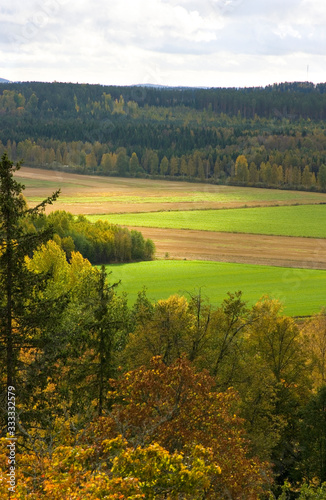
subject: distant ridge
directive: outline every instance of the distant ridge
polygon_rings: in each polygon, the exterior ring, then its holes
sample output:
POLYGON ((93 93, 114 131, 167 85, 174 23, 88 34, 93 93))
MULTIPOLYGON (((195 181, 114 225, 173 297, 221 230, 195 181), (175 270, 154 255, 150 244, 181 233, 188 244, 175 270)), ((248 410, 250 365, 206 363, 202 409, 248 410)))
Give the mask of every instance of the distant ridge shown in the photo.
POLYGON ((131 87, 141 87, 145 88, 162 89, 180 90, 203 89, 209 89, 209 87, 203 87, 205 86, 200 87, 182 86, 173 86, 157 84, 145 83, 143 84, 137 84, 129 86, 131 87))
POLYGON ((11 81, 6 79, 0 78, 0 83, 13 83, 11 81))
POLYGON ((131 86, 138 87, 144 87, 161 88, 170 88, 167 86, 159 84, 144 83, 142 84, 131 85, 131 86))

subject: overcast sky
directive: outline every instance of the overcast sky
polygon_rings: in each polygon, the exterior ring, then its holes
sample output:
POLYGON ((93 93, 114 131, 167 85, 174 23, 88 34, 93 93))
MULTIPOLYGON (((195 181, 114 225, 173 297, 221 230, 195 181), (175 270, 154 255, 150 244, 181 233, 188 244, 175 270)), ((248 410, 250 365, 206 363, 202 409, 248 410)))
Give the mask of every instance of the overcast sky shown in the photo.
POLYGON ((127 85, 146 83, 176 86, 237 87, 266 85, 284 81, 311 81, 315 83, 326 81, 326 0, 39 0, 10 0, 2 3, 8 5, 0 7, 0 77, 15 81, 52 81, 127 85))

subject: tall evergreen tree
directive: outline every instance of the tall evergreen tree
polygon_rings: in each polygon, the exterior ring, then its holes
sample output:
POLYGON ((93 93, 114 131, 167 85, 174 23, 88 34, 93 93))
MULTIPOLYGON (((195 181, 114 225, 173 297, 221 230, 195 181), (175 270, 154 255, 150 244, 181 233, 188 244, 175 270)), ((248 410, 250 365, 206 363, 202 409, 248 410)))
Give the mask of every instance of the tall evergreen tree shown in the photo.
POLYGON ((27 217, 39 217, 47 204, 51 204, 60 195, 58 191, 38 205, 32 209, 28 209, 22 193, 24 186, 14 179, 14 173, 20 168, 20 164, 15 165, 9 159, 7 153, 3 153, 0 163, 0 285, 2 292, 0 300, 0 355, 2 359, 3 372, 1 376, 1 385, 15 386, 20 351, 25 347, 30 347, 33 343, 33 333, 46 311, 38 306, 40 292, 46 278, 28 271, 25 265, 25 256, 30 254, 42 243, 50 238, 52 233, 51 228, 38 232, 28 229, 27 217))

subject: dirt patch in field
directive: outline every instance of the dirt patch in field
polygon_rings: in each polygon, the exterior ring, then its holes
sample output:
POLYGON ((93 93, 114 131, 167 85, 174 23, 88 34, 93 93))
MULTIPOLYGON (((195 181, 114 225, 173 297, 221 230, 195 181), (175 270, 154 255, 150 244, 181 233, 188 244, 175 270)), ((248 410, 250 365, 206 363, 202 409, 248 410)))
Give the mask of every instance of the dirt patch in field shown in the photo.
POLYGON ((172 259, 203 260, 266 265, 318 269, 326 269, 326 241, 322 239, 258 235, 186 230, 178 230, 137 227, 129 229, 135 229, 141 231, 145 238, 151 238, 156 246, 158 258, 164 258, 167 252, 172 259))

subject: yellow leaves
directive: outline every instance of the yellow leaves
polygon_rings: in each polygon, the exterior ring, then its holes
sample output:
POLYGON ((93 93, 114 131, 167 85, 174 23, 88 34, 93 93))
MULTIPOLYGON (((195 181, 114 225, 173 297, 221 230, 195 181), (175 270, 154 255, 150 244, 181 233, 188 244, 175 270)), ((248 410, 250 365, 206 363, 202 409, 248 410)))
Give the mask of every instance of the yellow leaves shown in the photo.
POLYGON ((117 473, 139 478, 141 487, 153 490, 158 486, 168 488, 167 483, 160 479, 160 474, 170 475, 174 481, 173 488, 179 487, 181 492, 187 492, 183 483, 200 485, 213 491, 226 487, 236 495, 240 492, 243 485, 249 480, 259 491, 261 484, 265 481, 260 472, 261 464, 257 463, 257 474, 251 468, 252 462, 246 456, 246 447, 243 437, 243 421, 234 412, 234 405, 237 400, 236 392, 231 388, 223 393, 213 392, 214 379, 204 372, 196 373, 186 359, 182 358, 170 366, 165 365, 160 357, 156 357, 151 360, 150 369, 142 368, 129 373, 119 381, 112 384, 117 396, 124 402, 115 406, 111 416, 118 424, 120 429, 126 429, 125 436, 131 444, 145 443, 147 446, 128 449, 116 458, 114 464, 117 473))
POLYGON ((163 356, 166 363, 170 364, 180 357, 182 353, 190 352, 191 348, 193 332, 195 323, 193 314, 189 311, 189 305, 186 299, 177 295, 173 295, 165 300, 160 300, 154 305, 153 312, 139 322, 133 335, 130 335, 127 350, 127 354, 131 366, 139 366, 143 364, 148 365, 152 357, 159 356, 163 356))
POLYGON ((34 252, 32 259, 26 258, 25 259, 26 264, 29 270, 36 272, 48 272, 52 265, 54 267, 55 273, 59 273, 66 267, 65 265, 66 261, 65 254, 61 248, 53 240, 49 240, 46 244, 43 244, 38 250, 34 252))
POLYGON ((310 369, 312 372, 312 379, 315 390, 326 384, 326 310, 322 309, 320 313, 311 317, 304 322, 301 332, 301 339, 309 358, 310 369))
POLYGON ((88 260, 83 258, 79 252, 71 252, 70 264, 67 261, 65 252, 55 241, 51 240, 44 244, 38 250, 34 252, 32 259, 27 257, 24 259, 28 270, 38 273, 51 271, 53 279, 49 280, 45 294, 52 298, 63 294, 74 289, 76 293, 80 292, 84 295, 88 293, 88 289, 93 283, 93 279, 98 273, 97 269, 93 268, 88 260))
POLYGON ((56 390, 56 385, 53 383, 49 383, 46 388, 45 388, 43 392, 47 394, 53 394, 56 390))
POLYGON ((92 266, 89 261, 82 256, 80 252, 72 252, 71 261, 70 260, 73 272, 74 271, 79 269, 83 269, 84 270, 89 271, 93 269, 92 266))
POLYGON ((265 316, 268 314, 270 318, 278 316, 283 310, 283 306, 281 302, 277 299, 270 299, 269 296, 265 295, 254 305, 253 309, 254 317, 259 317, 259 316, 264 314, 265 316))
MULTIPOLYGON (((191 441, 179 451, 171 451, 158 442, 154 440, 146 446, 133 446, 120 434, 115 435, 108 418, 103 417, 93 422, 89 428, 80 433, 73 444, 64 444, 70 441, 69 430, 72 422, 68 420, 56 421, 57 426, 63 425, 66 429, 67 437, 62 436, 61 444, 55 447, 51 457, 42 456, 38 460, 33 453, 19 457, 20 463, 19 493, 16 499, 59 500, 66 498, 72 500, 94 500, 106 498, 108 500, 132 500, 168 498, 172 500, 179 498, 194 500, 205 498, 215 500, 223 484, 228 484, 226 480, 232 481, 234 487, 241 491, 241 478, 244 473, 242 464, 238 461, 237 466, 241 472, 239 476, 234 462, 227 460, 223 469, 217 458, 213 443, 211 448, 202 443, 191 441)), ((161 376, 159 360, 154 360, 155 369, 161 376)), ((260 475, 258 469, 249 471, 252 477, 260 475)), ((2 449, 0 441, 0 460, 5 450, 5 440, 2 449)), ((202 379, 201 390, 206 390, 202 379)), ((220 435, 219 446, 224 441, 220 435)), ((178 427, 174 435, 178 436, 178 427)), ((143 377, 147 371, 142 371, 143 377)))
POLYGON ((27 365, 30 364, 35 361, 40 351, 39 349, 35 348, 30 348, 28 349, 22 349, 19 354, 19 358, 21 362, 27 365))
POLYGON ((106 454, 116 454, 116 452, 121 450, 125 448, 127 445, 127 441, 120 435, 113 439, 106 439, 102 441, 103 452, 106 454))
POLYGON ((155 493, 159 491, 161 495, 171 493, 175 499, 179 494, 186 494, 186 498, 200 498, 203 493, 209 486, 211 482, 211 474, 220 474, 220 468, 216 466, 206 465, 204 458, 211 457, 211 453, 203 447, 196 446, 186 457, 183 453, 171 453, 155 442, 145 448, 139 446, 135 449, 129 448, 114 460, 113 474, 118 474, 124 476, 130 476, 138 478, 141 491, 145 493, 147 498, 155 498, 155 493), (192 497, 188 497, 191 493, 192 497))

